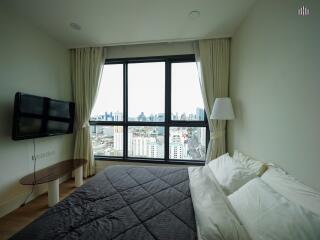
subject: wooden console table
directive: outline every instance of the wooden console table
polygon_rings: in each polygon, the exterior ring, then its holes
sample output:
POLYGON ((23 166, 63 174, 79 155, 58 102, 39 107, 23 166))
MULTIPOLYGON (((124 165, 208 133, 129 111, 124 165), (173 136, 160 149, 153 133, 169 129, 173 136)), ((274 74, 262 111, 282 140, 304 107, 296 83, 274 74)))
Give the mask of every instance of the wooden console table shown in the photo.
POLYGON ((59 200, 59 178, 73 171, 74 171, 75 183, 76 187, 82 186, 83 182, 83 165, 87 163, 87 160, 83 159, 69 159, 71 160, 66 160, 45 168, 37 171, 26 176, 20 179, 20 184, 25 185, 36 185, 46 183, 48 183, 48 203, 49 207, 55 205, 59 200))

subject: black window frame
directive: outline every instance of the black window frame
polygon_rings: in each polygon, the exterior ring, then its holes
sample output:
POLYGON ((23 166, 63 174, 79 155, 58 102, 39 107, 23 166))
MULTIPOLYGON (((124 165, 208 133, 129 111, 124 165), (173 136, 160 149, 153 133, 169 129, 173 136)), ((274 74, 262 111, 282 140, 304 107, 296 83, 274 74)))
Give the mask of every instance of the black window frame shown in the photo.
POLYGON ((209 142, 209 131, 206 113, 204 113, 204 121, 193 121, 171 120, 171 63, 195 62, 195 55, 191 54, 187 55, 162 56, 150 57, 127 58, 109 59, 105 59, 105 65, 110 64, 123 64, 123 121, 89 121, 90 125, 105 126, 123 126, 123 156, 107 156, 95 155, 95 160, 121 161, 128 162, 139 162, 171 164, 205 165, 205 160, 177 159, 169 159, 169 141, 170 127, 206 127, 206 149, 209 142), (164 122, 152 122, 132 121, 128 121, 128 64, 135 63, 150 63, 153 62, 165 62, 165 118, 164 122), (164 127, 164 145, 165 149, 164 154, 164 158, 154 158, 132 157, 128 157, 128 126, 149 126, 164 127))

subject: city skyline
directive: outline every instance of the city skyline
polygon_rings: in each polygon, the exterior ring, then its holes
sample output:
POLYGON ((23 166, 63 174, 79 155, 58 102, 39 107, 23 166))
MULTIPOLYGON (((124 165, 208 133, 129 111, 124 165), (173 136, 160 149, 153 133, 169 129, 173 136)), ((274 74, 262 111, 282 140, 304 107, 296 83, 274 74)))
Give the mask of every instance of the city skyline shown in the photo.
MULTIPOLYGON (((184 113, 175 112, 177 113, 171 113, 171 119, 174 120, 204 120, 204 116, 205 112, 203 108, 201 108, 197 107, 193 112, 188 113, 182 112, 184 113)), ((150 115, 146 115, 144 114, 146 113, 142 112, 135 116, 128 116, 128 120, 131 121, 145 121, 149 122, 152 118, 154 118, 153 122, 163 122, 165 117, 165 113, 151 113, 150 115)), ((102 114, 96 115, 91 115, 91 120, 116 121, 122 121, 123 119, 123 113, 118 111, 114 112, 110 111, 112 112, 106 112, 102 114)))
MULTIPOLYGON (((205 160, 206 146, 206 131, 205 127, 170 127, 169 140, 169 159, 201 160, 205 160)), ((165 145, 164 136, 164 127, 142 126, 130 126, 128 129, 128 140, 127 144, 128 148, 128 156, 131 157, 158 158, 164 158, 164 149, 165 145)), ((107 126, 91 125, 91 135, 93 146, 94 155, 107 156, 116 156, 120 157, 123 156, 123 126, 107 126)))

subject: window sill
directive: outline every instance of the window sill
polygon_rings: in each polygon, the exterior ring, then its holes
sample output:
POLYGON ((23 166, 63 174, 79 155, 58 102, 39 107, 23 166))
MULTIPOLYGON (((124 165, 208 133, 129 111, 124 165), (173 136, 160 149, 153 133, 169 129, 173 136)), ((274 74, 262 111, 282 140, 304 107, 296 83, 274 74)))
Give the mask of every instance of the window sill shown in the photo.
POLYGON ((95 156, 95 160, 102 161, 115 161, 132 163, 133 162, 145 163, 160 164, 165 164, 184 165, 190 165, 201 166, 205 165, 205 161, 199 160, 167 160, 167 161, 163 159, 150 159, 134 158, 130 158, 126 159, 114 157, 95 156))

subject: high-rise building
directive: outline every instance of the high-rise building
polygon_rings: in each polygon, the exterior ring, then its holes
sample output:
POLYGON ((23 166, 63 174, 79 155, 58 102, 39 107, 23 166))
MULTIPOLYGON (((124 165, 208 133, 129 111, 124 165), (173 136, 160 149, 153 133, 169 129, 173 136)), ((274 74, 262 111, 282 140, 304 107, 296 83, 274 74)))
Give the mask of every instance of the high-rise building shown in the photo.
POLYGON ((155 115, 152 114, 148 117, 149 121, 154 122, 155 120, 155 115))
POLYGON ((93 125, 89 128, 91 128, 91 136, 94 136, 96 134, 97 130, 96 128, 98 127, 95 125, 93 125))
POLYGON ((113 117, 113 121, 122 121, 123 120, 123 116, 122 112, 117 111, 117 112, 114 113, 113 117))
POLYGON ((173 133, 170 137, 169 154, 170 159, 181 159, 183 158, 183 154, 184 150, 183 141, 182 132, 178 130, 178 131, 173 133))
POLYGON ((201 127, 199 133, 200 131, 199 138, 201 146, 207 147, 206 146, 206 129, 205 127, 201 127))
POLYGON ((199 120, 203 120, 204 118, 204 109, 198 107, 197 109, 196 107, 196 119, 199 120))
POLYGON ((164 144, 162 140, 161 142, 161 137, 159 140, 158 136, 161 135, 157 129, 146 127, 140 127, 136 128, 132 128, 128 133, 128 155, 131 156, 135 157, 158 158, 163 158, 164 154, 164 144))
POLYGON ((130 145, 129 154, 136 157, 138 156, 142 156, 142 157, 147 155, 147 138, 139 136, 134 136, 131 138, 130 145))
POLYGON ((113 127, 114 131, 113 133, 114 139, 114 149, 116 153, 116 155, 120 155, 122 151, 123 147, 123 127, 121 126, 115 126, 113 127))
POLYGON ((147 157, 154 158, 159 158, 163 157, 163 152, 161 148, 163 148, 163 145, 160 145, 156 138, 150 138, 148 139, 147 150, 147 157))
POLYGON ((105 112, 104 119, 106 121, 113 121, 113 117, 112 112, 109 113, 105 112))
POLYGON ((96 126, 96 133, 100 135, 101 134, 103 134, 103 127, 101 126, 96 126))
POLYGON ((182 159, 183 157, 183 148, 182 144, 171 144, 170 147, 169 152, 170 150, 170 159, 182 159))

